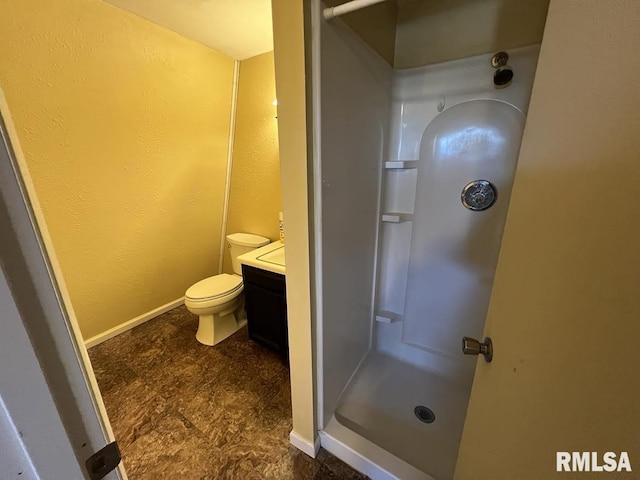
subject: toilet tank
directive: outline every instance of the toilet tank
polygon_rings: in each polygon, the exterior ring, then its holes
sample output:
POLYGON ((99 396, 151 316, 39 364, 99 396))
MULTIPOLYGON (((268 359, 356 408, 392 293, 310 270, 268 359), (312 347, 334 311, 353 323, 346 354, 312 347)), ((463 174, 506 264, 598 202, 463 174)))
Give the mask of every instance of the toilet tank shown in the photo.
POLYGON ((226 236, 228 247, 230 250, 231 259, 234 273, 241 275, 242 273, 241 264, 237 259, 237 257, 250 251, 266 245, 271 242, 268 238, 257 235, 246 233, 234 233, 226 236))

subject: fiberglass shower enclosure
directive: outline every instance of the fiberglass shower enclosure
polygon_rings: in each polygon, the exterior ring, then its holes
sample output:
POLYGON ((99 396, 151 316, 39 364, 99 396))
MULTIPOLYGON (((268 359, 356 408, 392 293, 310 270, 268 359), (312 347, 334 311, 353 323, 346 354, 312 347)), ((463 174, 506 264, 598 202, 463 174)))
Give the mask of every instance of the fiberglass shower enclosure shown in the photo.
POLYGON ((407 70, 393 70, 339 19, 326 22, 318 13, 322 7, 316 2, 313 21, 314 169, 318 363, 318 426, 323 447, 374 478, 427 479, 445 480, 453 477, 477 358, 462 355, 461 338, 467 335, 481 340, 538 53, 538 45, 509 50, 510 64, 515 74, 508 88, 494 89, 491 53, 407 70), (460 196, 466 185, 479 180, 487 180, 496 194, 495 203, 483 211, 466 208, 460 196))

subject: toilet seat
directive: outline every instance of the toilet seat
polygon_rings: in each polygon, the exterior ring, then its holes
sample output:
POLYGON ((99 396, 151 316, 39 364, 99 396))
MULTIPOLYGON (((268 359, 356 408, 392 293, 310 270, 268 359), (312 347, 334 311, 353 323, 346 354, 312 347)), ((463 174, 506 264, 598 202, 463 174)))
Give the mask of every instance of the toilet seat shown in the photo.
POLYGON ((238 275, 221 274, 206 278, 196 283, 187 290, 185 296, 185 301, 201 308, 211 307, 222 304, 231 300, 238 296, 243 290, 242 277, 238 275))

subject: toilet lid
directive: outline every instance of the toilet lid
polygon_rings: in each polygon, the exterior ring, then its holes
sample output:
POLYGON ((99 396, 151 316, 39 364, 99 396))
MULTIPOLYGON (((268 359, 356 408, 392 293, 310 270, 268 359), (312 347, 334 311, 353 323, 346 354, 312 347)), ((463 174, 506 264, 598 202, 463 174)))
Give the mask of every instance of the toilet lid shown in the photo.
POLYGON ((242 277, 236 275, 224 274, 220 274, 205 279, 198 282, 189 288, 186 292, 186 297, 193 300, 208 300, 228 295, 242 288, 242 277))

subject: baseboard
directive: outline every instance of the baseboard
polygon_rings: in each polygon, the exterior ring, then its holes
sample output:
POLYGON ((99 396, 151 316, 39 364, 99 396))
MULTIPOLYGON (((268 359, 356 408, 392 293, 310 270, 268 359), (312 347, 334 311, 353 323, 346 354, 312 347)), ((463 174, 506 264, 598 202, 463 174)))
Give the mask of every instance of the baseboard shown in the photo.
POLYGON ((320 448, 320 438, 316 437, 315 441, 316 442, 312 443, 305 439, 293 430, 290 433, 290 442, 293 446, 297 448, 312 458, 315 458, 320 448))
POLYGON ((134 318, 108 330, 92 337, 85 341, 86 348, 90 348, 133 328, 166 312, 183 304, 184 302, 184 297, 181 297, 175 300, 134 318))

